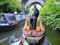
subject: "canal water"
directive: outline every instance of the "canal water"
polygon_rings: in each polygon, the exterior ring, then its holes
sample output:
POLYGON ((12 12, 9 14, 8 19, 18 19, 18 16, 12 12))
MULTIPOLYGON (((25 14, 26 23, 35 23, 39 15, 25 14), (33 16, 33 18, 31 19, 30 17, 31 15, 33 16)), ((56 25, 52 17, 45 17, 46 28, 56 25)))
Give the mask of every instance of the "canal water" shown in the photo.
MULTIPOLYGON (((0 45, 9 45, 19 40, 22 35, 22 31, 25 23, 23 22, 25 21, 21 22, 21 24, 17 25, 19 26, 11 30, 4 32, 0 32, 0 45)), ((48 41, 48 37, 46 35, 42 44, 39 45, 53 45, 48 41)))
MULTIPOLYGON (((22 34, 22 30, 24 25, 23 23, 22 25, 19 26, 21 27, 19 27, 7 32, 4 32, 0 33, 0 45, 9 45, 19 40, 22 34)), ((49 42, 48 41, 48 37, 46 35, 42 44, 39 45, 53 45, 49 42)))
POLYGON ((9 45, 13 39, 13 42, 12 43, 18 40, 20 37, 22 33, 22 29, 24 25, 24 22, 23 24, 19 24, 21 25, 19 26, 14 29, 4 32, 0 32, 0 45, 9 45))

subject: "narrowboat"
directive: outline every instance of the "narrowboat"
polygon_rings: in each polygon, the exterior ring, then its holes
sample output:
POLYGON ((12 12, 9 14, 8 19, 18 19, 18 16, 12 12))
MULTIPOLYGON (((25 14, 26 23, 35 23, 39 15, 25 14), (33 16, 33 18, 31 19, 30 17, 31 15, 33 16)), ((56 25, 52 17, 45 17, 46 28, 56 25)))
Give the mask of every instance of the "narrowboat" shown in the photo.
POLYGON ((10 45, 41 45, 44 39, 45 35, 45 30, 43 24, 42 26, 42 22, 39 16, 37 19, 36 24, 36 29, 32 29, 31 27, 30 18, 29 17, 25 20, 25 24, 22 31, 22 38, 18 41, 10 45))
POLYGON ((8 13, 10 14, 4 13, 1 15, 0 16, 0 31, 6 31, 6 30, 16 26, 18 23, 17 22, 14 14, 12 14, 8 13))
POLYGON ((30 22, 30 20, 31 22, 30 17, 28 17, 25 22, 25 25, 23 29, 23 33, 21 34, 25 35, 26 38, 28 43, 33 44, 41 44, 43 42, 45 35, 45 30, 43 25, 42 24, 41 18, 39 17, 37 18, 36 25, 36 29, 33 29, 31 28, 32 26, 30 22))

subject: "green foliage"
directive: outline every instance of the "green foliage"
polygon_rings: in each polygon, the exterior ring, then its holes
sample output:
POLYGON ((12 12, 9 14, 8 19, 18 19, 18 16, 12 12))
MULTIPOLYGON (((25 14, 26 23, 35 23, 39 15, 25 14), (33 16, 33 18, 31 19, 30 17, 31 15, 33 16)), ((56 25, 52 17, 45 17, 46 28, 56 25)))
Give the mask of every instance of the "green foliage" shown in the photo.
POLYGON ((59 2, 60 0, 55 0, 59 2))
POLYGON ((24 12, 29 13, 29 4, 27 2, 26 7, 25 9, 27 10, 24 12))
POLYGON ((30 9, 30 15, 33 15, 34 11, 34 4, 30 9))
POLYGON ((20 12, 22 8, 20 1, 21 0, 0 0, 0 12, 12 12, 16 11, 20 12))
POLYGON ((40 15, 43 21, 46 25, 51 25, 49 26, 53 25, 57 27, 56 28, 60 29, 60 5, 55 5, 56 0, 46 0, 46 1, 45 5, 41 8, 40 13, 40 15))

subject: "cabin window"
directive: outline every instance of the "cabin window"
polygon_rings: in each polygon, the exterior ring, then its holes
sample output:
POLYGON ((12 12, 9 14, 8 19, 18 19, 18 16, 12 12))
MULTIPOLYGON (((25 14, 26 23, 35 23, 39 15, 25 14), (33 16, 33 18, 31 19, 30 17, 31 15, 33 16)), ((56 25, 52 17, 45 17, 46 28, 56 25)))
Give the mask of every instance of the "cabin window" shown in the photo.
POLYGON ((2 22, 4 20, 4 16, 0 16, 0 22, 2 22))
POLYGON ((16 21, 15 16, 10 16, 9 19, 11 21, 15 21, 15 19, 16 21))

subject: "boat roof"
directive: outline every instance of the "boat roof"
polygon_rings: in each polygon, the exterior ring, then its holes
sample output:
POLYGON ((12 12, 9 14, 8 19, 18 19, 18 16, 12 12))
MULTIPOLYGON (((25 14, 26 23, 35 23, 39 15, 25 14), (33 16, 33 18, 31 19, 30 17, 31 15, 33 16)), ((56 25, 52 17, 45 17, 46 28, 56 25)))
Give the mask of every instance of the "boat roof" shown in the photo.
POLYGON ((14 16, 14 14, 10 13, 4 13, 4 16, 7 17, 14 16))
POLYGON ((15 17, 15 20, 11 21, 10 22, 9 17, 14 16, 16 15, 9 13, 4 13, 4 16, 9 23, 17 22, 15 21, 16 19, 15 17))

